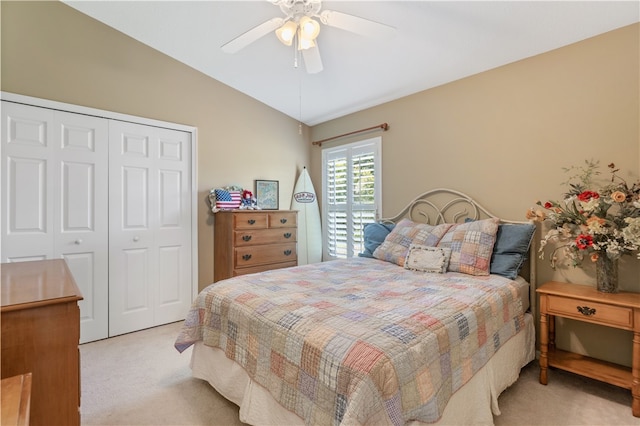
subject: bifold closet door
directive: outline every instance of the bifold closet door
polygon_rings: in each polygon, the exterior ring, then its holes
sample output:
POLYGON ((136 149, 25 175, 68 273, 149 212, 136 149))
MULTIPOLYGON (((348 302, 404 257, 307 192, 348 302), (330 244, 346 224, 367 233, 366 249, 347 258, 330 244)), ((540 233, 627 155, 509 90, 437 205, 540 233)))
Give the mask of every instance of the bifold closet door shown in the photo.
POLYGON ((84 298, 79 304, 81 313, 81 343, 108 337, 108 163, 108 121, 101 118, 2 101, 2 206, 3 210, 2 233, 2 262, 10 262, 60 258, 65 259, 84 298))
POLYGON ((149 126, 111 120, 109 127, 110 148, 109 159, 109 184, 110 190, 109 223, 109 334, 111 336, 183 319, 191 304, 191 164, 191 142, 189 133, 149 126))

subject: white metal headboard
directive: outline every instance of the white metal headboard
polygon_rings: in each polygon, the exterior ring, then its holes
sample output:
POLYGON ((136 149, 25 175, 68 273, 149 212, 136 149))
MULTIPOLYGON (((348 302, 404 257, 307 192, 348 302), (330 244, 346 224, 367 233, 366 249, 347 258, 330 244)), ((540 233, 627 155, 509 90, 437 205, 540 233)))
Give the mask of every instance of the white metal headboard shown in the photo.
MULTIPOLYGON (((402 219, 407 218, 415 222, 437 225, 443 223, 461 223, 468 219, 475 220, 490 218, 499 218, 501 223, 520 224, 529 224, 533 222, 505 220, 494 215, 468 195, 455 190, 444 188, 438 188, 426 192, 413 199, 402 211, 393 217, 381 219, 381 222, 396 223, 402 219)), ((536 251, 534 238, 529 249, 528 266, 530 289, 530 311, 536 313, 536 251)))

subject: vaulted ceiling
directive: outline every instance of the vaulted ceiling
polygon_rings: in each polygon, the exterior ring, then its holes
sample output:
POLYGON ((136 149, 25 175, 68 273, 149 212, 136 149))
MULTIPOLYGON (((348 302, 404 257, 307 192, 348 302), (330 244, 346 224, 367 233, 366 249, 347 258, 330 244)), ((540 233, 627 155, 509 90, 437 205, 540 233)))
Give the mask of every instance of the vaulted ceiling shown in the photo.
POLYGON ((319 74, 307 74, 301 58, 296 59, 295 47, 286 47, 271 32, 234 54, 222 52, 221 46, 250 29, 274 17, 284 17, 279 7, 266 0, 258 1, 64 1, 70 6, 228 85, 308 125, 313 125, 471 75, 539 54, 640 21, 640 2, 633 1, 322 1, 322 10, 334 10, 386 24, 396 29, 391 37, 371 38, 337 28, 322 25, 317 41, 324 68, 319 74))

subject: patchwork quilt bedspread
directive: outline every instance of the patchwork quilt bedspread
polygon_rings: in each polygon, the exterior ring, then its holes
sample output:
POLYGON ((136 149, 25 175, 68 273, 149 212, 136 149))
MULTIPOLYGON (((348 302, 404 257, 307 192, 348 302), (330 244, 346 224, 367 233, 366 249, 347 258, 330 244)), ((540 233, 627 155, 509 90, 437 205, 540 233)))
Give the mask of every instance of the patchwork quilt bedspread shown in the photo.
POLYGON ((513 281, 499 276, 476 277, 458 273, 426 273, 407 270, 392 263, 366 258, 353 258, 241 276, 214 283, 201 292, 188 314, 174 347, 181 352, 197 341, 222 349, 228 357, 242 366, 253 380, 267 389, 281 405, 300 416, 308 424, 388 424, 401 425, 410 420, 433 422, 438 420, 451 395, 471 378, 505 342, 524 327, 523 308, 513 281))

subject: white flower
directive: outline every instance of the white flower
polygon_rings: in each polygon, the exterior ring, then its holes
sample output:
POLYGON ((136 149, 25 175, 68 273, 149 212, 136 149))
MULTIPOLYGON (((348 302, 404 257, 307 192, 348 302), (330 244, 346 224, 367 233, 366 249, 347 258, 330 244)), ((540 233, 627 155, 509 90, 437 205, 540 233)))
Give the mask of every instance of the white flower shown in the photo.
POLYGON ((633 246, 637 249, 640 245, 640 218, 625 218, 625 222, 629 225, 622 229, 622 235, 625 241, 633 246))
POLYGON ((595 210, 599 206, 600 200, 599 198, 591 198, 588 202, 580 201, 580 204, 584 210, 584 211, 589 212, 591 212, 595 210))

